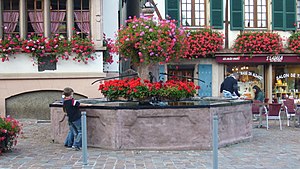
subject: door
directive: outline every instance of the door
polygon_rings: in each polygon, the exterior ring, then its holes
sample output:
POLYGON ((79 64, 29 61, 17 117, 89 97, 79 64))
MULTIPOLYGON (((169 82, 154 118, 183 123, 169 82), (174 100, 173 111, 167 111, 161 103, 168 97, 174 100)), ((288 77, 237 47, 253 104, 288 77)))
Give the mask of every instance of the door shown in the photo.
POLYGON ((212 65, 208 64, 199 64, 198 67, 198 78, 204 81, 205 82, 199 81, 198 82, 198 86, 199 84, 200 88, 198 92, 198 94, 200 97, 207 96, 212 96, 212 65))

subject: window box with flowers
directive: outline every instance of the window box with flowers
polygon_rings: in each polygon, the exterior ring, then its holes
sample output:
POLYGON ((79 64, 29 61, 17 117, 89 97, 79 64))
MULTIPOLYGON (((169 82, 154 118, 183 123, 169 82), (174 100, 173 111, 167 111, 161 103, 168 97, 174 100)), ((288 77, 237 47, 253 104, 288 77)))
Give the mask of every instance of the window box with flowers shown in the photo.
POLYGON ((300 54, 300 32, 298 31, 294 33, 289 37, 288 42, 288 48, 294 52, 300 54))
POLYGON ((208 28, 203 29, 195 30, 190 30, 188 34, 189 34, 187 38, 189 43, 189 46, 188 53, 184 58, 190 59, 209 56, 214 56, 215 53, 220 50, 223 49, 224 37, 221 33, 208 28))
POLYGON ((254 54, 258 54, 267 53, 277 54, 283 51, 283 46, 281 37, 277 33, 269 32, 243 32, 242 34, 238 35, 238 36, 235 41, 234 47, 233 48, 235 52, 244 53, 249 53, 250 55, 254 54))
POLYGON ((0 118, 0 155, 2 152, 6 152, 10 150, 11 150, 11 148, 17 144, 17 138, 21 131, 21 126, 18 121, 10 117, 5 118, 1 117, 0 118))
POLYGON ((27 39, 23 40, 17 37, 8 37, 3 39, 5 40, 0 41, 0 45, 2 48, 0 51, 1 59, 2 57, 2 62, 7 61, 12 54, 18 53, 29 53, 35 65, 36 64, 41 65, 46 64, 45 62, 54 64, 60 60, 58 59, 66 60, 70 60, 71 55, 73 58, 71 59, 77 62, 81 62, 87 64, 91 60, 95 60, 94 56, 91 54, 95 52, 94 47, 94 43, 90 39, 86 38, 82 38, 75 32, 70 42, 62 36, 57 34, 52 38, 47 38, 42 35, 30 34, 27 39))

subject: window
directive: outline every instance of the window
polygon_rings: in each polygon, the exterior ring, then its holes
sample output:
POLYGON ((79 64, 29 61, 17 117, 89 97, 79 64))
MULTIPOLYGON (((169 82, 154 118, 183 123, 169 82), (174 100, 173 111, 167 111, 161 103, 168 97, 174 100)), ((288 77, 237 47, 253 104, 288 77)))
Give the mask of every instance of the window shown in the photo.
POLYGON ((178 80, 186 82, 189 81, 195 81, 193 80, 194 72, 194 65, 168 65, 168 71, 169 77, 168 75, 168 80, 178 80))
POLYGON ((249 65, 243 64, 235 65, 231 64, 233 65, 226 65, 225 68, 225 77, 232 75, 235 71, 236 72, 240 73, 240 77, 238 81, 239 93, 244 96, 250 99, 253 99, 254 97, 254 93, 252 89, 253 86, 255 85, 259 87, 263 92, 265 88, 264 87, 265 82, 264 79, 264 66, 262 65, 249 65))
POLYGON ((74 26, 76 30, 76 31, 80 33, 81 37, 84 37, 90 34, 90 13, 89 11, 90 7, 89 0, 74 0, 74 19, 75 21, 74 26))
POLYGON ((8 35, 9 34, 19 34, 19 0, 5 0, 3 3, 3 11, 2 15, 3 19, 3 30, 4 36, 8 35))
POLYGON ((27 25, 28 33, 32 33, 43 34, 44 30, 43 15, 43 4, 42 0, 27 0, 28 18, 28 23, 27 25))
POLYGON ((205 0, 182 0, 181 3, 181 15, 182 25, 185 26, 205 26, 206 24, 205 4, 205 0))
POLYGON ((267 26, 267 4, 266 0, 245 0, 245 27, 248 28, 266 28, 267 26))
POLYGON ((50 10, 51 8, 51 16, 50 14, 51 20, 51 33, 54 34, 61 34, 65 36, 65 37, 67 36, 66 15, 66 0, 52 0, 51 3, 50 10))

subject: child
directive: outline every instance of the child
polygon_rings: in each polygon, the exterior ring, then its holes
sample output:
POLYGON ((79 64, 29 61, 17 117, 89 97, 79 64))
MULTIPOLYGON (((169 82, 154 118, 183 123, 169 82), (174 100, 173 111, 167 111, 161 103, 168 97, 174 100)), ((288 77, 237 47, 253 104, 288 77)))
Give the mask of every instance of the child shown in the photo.
POLYGON ((73 142, 73 144, 72 148, 78 151, 82 145, 82 141, 81 136, 82 135, 81 130, 81 112, 79 108, 81 106, 90 106, 90 104, 85 104, 77 102, 79 101, 74 100, 73 95, 74 92, 72 88, 68 87, 65 87, 63 91, 63 99, 64 97, 63 106, 64 112, 66 112, 68 117, 68 121, 70 129, 70 130, 66 139, 65 144, 66 146, 66 142, 68 147, 69 145, 73 142), (71 132, 73 132, 75 140, 73 141, 72 134, 71 132))

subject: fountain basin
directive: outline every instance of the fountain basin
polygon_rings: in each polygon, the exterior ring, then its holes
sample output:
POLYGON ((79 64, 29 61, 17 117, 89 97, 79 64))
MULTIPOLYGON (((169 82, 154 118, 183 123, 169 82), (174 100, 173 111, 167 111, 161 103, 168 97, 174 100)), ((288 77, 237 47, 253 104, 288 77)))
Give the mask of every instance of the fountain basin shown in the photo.
MULTIPOLYGON (((116 150, 127 150, 131 149, 138 150, 142 149, 153 150, 212 150, 213 117, 215 113, 218 117, 218 123, 219 147, 244 141, 252 138, 252 122, 251 101, 241 100, 231 100, 214 98, 204 100, 188 101, 166 102, 142 104, 138 102, 107 102, 102 100, 92 99, 88 99, 78 100, 82 102, 95 104, 93 106, 82 108, 82 111, 87 111, 87 126, 88 146, 116 150)), ((63 143, 68 131, 67 118, 63 112, 61 103, 57 102, 49 105, 51 109, 52 139, 58 143, 63 143)))

